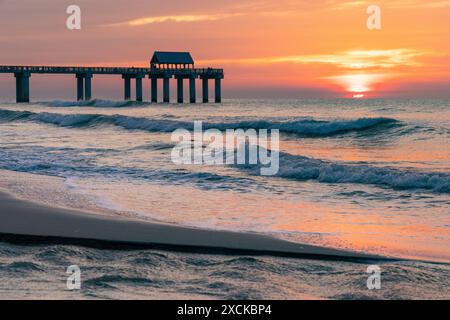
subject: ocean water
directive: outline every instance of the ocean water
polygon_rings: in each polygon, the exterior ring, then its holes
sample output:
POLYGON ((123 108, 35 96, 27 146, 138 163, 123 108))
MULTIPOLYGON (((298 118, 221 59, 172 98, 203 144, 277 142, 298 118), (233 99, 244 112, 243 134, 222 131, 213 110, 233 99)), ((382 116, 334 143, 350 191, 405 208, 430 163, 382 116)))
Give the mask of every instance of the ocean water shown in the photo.
POLYGON ((22 105, 0 102, 0 186, 23 198, 46 204, 90 210, 100 214, 125 216, 143 220, 212 229, 263 233, 292 241, 416 260, 386 263, 381 266, 385 283, 382 290, 366 290, 367 265, 359 263, 265 257, 217 256, 155 251, 119 251, 56 245, 24 246, 0 243, 0 295, 9 297, 152 298, 401 298, 450 298, 450 100, 340 100, 226 100, 222 105, 152 105, 143 103, 96 100, 88 102, 49 101, 22 105), (275 176, 260 176, 258 166, 176 165, 171 160, 171 132, 180 128, 192 130, 195 120, 202 120, 204 129, 280 129, 280 170, 275 176), (82 264, 86 280, 82 292, 72 293, 65 290, 65 266, 70 264, 82 264))

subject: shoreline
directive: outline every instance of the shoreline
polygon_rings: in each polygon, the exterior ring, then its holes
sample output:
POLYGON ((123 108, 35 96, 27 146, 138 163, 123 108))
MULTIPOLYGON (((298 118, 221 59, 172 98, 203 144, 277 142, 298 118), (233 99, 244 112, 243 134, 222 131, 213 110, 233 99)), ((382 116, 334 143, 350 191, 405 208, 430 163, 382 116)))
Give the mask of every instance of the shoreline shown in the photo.
POLYGON ((106 216, 70 209, 52 207, 18 199, 4 191, 0 191, 0 241, 19 244, 69 244, 118 250, 147 248, 186 252, 215 254, 256 255, 263 255, 304 258, 334 260, 364 261, 375 260, 379 261, 402 260, 380 256, 290 242, 272 237, 259 234, 209 230, 132 220, 120 217, 106 216))

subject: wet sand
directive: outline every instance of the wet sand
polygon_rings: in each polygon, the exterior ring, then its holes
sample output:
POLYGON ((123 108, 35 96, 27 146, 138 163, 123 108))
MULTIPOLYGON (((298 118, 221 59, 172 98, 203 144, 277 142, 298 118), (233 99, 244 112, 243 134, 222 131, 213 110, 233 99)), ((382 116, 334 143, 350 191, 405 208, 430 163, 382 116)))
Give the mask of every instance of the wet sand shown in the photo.
POLYGON ((241 233, 225 231, 216 231, 152 223, 137 220, 133 220, 112 216, 107 216, 63 208, 51 207, 18 199, 9 194, 0 192, 0 240, 12 242, 41 243, 67 243, 99 247, 118 248, 142 247, 157 248, 178 251, 198 252, 228 254, 246 254, 303 257, 322 259, 343 260, 384 260, 384 257, 295 243, 277 239, 269 236, 249 233, 241 233))

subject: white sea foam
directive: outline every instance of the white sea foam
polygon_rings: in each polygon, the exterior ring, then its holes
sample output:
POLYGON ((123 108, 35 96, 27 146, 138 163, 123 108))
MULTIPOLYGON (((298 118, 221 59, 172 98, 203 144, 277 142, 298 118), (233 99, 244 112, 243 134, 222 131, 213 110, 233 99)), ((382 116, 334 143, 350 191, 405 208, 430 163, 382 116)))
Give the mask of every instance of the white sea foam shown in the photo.
MULTIPOLYGON (((332 162, 284 153, 280 153, 280 168, 277 177, 302 181, 313 180, 323 183, 349 183, 379 185, 396 189, 427 190, 439 193, 450 193, 450 173, 442 172, 421 172, 417 171, 384 167, 377 167, 368 165, 332 162)), ((258 174, 259 165, 239 166, 252 174, 258 174)))
POLYGON ((115 108, 128 107, 134 105, 142 105, 145 103, 133 101, 126 101, 120 100, 122 101, 95 99, 87 101, 77 101, 55 100, 42 102, 38 102, 38 104, 51 107, 87 107, 110 108, 115 108))

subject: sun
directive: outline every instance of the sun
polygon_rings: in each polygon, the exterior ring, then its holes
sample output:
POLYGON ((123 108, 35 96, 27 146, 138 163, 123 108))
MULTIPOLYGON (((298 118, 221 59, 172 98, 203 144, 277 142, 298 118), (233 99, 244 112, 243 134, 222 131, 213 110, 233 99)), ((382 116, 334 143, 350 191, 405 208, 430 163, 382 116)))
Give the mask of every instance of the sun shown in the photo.
POLYGON ((346 74, 330 77, 327 78, 332 80, 341 86, 347 93, 351 97, 355 99, 361 99, 366 97, 372 93, 374 89, 374 85, 381 82, 385 78, 385 74, 359 73, 354 74, 346 74))

